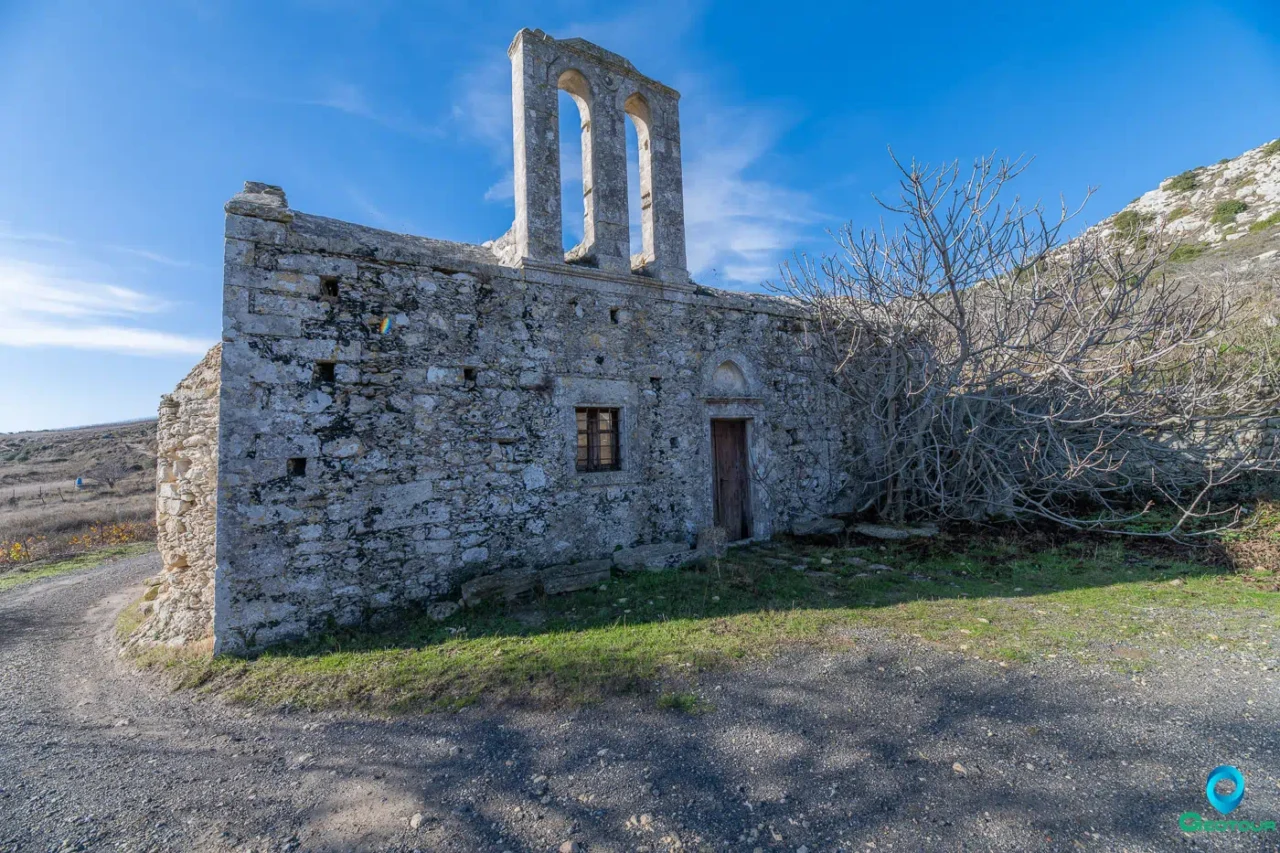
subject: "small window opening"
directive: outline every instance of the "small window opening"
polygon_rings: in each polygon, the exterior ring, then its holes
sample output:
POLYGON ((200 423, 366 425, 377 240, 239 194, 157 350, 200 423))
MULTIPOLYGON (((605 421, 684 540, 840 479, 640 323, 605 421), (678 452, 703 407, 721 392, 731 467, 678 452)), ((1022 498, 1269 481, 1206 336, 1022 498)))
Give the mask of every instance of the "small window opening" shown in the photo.
POLYGON ((307 459, 305 458, 291 458, 287 460, 286 469, 289 477, 300 477, 305 476, 307 459))
POLYGON ((662 378, 659 376, 651 376, 649 380, 650 381, 651 389, 655 392, 661 392, 662 378))
POLYGON ((670 437, 670 446, 672 450, 678 449, 679 443, 677 437, 670 437))
POLYGON ((337 277, 323 277, 321 280, 321 297, 328 299, 336 299, 339 295, 339 281, 337 277))
POLYGON ((620 470, 619 408, 577 408, 576 412, 577 424, 577 448, 576 469, 580 472, 613 471, 620 470))
POLYGON ((467 367, 462 369, 463 382, 474 384, 477 379, 477 369, 472 367, 467 367))
POLYGON ((619 316, 619 308, 611 308, 609 311, 609 315, 611 323, 615 324, 619 324, 620 321, 619 316))
POLYGON ((334 383, 336 380, 336 363, 331 361, 321 361, 316 363, 314 378, 317 383, 334 383))

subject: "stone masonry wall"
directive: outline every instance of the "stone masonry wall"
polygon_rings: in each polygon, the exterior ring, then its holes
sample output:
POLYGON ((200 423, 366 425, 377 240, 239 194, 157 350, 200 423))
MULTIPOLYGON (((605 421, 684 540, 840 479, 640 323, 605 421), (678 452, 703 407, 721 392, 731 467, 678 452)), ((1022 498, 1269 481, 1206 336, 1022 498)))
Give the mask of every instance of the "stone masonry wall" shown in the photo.
POLYGON ((216 649, 247 650, 333 624, 352 623, 396 605, 454 596, 464 580, 498 570, 588 560, 647 543, 690 542, 713 522, 710 419, 747 419, 754 537, 767 537, 794 519, 828 511, 844 483, 836 476, 845 440, 832 391, 807 346, 802 319, 785 300, 728 293, 633 274, 525 259, 504 267, 489 248, 397 235, 291 211, 278 187, 250 184, 227 205, 221 398, 218 450, 216 649), (621 408, 623 470, 580 474, 575 469, 575 407, 583 404, 621 408))
POLYGON ((212 632, 215 556, 214 552, 217 491, 217 434, 222 344, 215 345, 172 393, 163 397, 158 416, 157 493, 157 542, 163 565, 162 574, 151 581, 142 607, 147 620, 134 636, 143 641, 179 644, 210 639, 212 632))

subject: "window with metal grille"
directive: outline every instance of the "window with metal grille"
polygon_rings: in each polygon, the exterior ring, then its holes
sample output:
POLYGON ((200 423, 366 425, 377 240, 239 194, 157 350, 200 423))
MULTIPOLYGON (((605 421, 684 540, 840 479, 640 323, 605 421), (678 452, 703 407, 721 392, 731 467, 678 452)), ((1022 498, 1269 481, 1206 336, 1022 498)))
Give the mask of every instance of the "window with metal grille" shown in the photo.
POLYGON ((619 429, 619 408, 577 408, 576 412, 577 424, 577 448, 576 469, 580 472, 613 471, 620 470, 619 429))

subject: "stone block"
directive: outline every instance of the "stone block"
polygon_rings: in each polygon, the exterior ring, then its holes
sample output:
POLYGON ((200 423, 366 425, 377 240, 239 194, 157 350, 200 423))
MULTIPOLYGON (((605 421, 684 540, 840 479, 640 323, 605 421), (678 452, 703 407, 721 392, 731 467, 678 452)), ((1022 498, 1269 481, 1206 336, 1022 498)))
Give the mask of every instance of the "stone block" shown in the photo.
POLYGON ((676 542, 674 543, 659 543, 621 550, 614 553, 612 558, 614 566, 625 573, 644 570, 655 571, 678 567, 694 560, 698 555, 688 547, 686 543, 676 542))
POLYGON ((868 537, 892 541, 914 538, 926 538, 936 536, 939 530, 935 525, 927 524, 914 527, 897 527, 862 523, 854 527, 855 532, 868 537))
POLYGON ((791 531, 794 535, 803 536, 837 535, 843 532, 845 528, 844 522, 837 519, 820 517, 796 520, 792 524, 791 531))
POLYGON ((548 594, 560 594, 593 587, 605 582, 609 579, 613 562, 608 559, 557 565, 542 569, 539 573, 540 582, 544 592, 548 594))
POLYGON ((698 533, 696 545, 696 550, 709 557, 722 557, 727 548, 727 532, 723 527, 713 527, 702 528, 698 533))
POLYGON ((461 590, 463 604, 471 608, 485 601, 501 600, 508 601, 533 592, 538 582, 538 572, 533 569, 520 568, 507 570, 474 578, 464 583, 461 590))

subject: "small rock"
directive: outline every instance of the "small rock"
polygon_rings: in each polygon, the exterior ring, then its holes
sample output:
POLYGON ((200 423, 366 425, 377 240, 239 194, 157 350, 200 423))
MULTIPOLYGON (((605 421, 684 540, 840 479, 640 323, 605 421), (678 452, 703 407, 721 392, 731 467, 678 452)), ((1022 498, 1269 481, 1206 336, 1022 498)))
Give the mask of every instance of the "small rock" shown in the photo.
POLYGON ((968 772, 964 765, 959 762, 955 762, 952 766, 952 769, 956 776, 963 778, 967 776, 968 772))
POLYGON ((582 849, 581 845, 577 842, 572 840, 567 840, 560 845, 559 849, 559 853, 581 853, 582 849))
POLYGON ((1180 578, 1176 578, 1169 581, 1169 585, 1176 586, 1180 586, 1184 584, 1184 581, 1180 578))
POLYGON ((910 538, 926 538, 936 536, 939 529, 933 525, 923 525, 916 527, 893 527, 863 523, 855 526, 854 530, 861 535, 884 540, 902 540, 910 538))
POLYGON ((452 616, 461 608, 457 602, 447 601, 433 603, 427 606, 426 613, 429 618, 435 621, 442 621, 452 616))
POLYGON ((409 822, 410 828, 415 830, 419 829, 423 822, 424 818, 423 814, 419 813, 415 813, 410 819, 409 822))
POLYGON ((868 570, 875 572, 886 572, 893 571, 892 567, 879 563, 867 565, 868 570))

